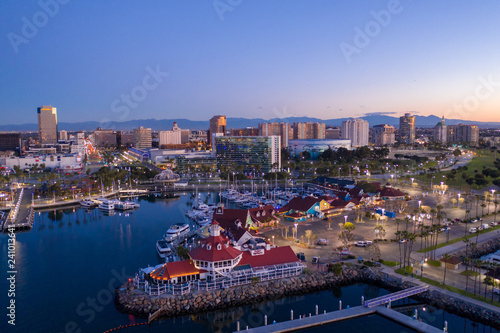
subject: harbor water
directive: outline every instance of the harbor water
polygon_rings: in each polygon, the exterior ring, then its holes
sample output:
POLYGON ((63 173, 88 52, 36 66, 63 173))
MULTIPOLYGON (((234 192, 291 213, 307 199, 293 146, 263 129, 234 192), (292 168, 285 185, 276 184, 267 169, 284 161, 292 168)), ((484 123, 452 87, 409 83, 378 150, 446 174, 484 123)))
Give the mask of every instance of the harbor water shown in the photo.
MULTIPOLYGON (((28 232, 18 233, 15 252, 16 266, 15 284, 16 326, 7 324, 6 309, 10 298, 6 297, 9 284, 5 275, 0 281, 2 315, 0 322, 0 332, 104 332, 113 328, 146 322, 146 318, 139 318, 118 312, 114 304, 114 289, 136 274, 139 268, 158 265, 163 261, 156 253, 155 243, 172 224, 189 221, 185 216, 185 210, 190 209, 194 200, 188 195, 182 195, 177 198, 166 199, 152 196, 139 199, 140 209, 125 213, 108 214, 97 209, 89 210, 77 207, 36 213, 34 228, 28 232)), ((182 317, 165 319, 146 325, 123 328, 118 332, 176 332, 185 331, 210 332, 214 331, 229 332, 235 331, 239 320, 241 329, 263 325, 266 314, 269 322, 290 320, 290 310, 294 310, 295 316, 314 314, 316 304, 320 312, 337 310, 339 299, 346 305, 355 306, 360 304, 362 295, 367 299, 388 293, 387 291, 370 285, 358 284, 350 286, 303 296, 292 297, 260 304, 182 317)), ((449 332, 498 332, 490 328, 444 312, 421 305, 418 309, 422 320, 442 329, 444 321, 449 321, 449 332)), ((333 324, 327 327, 332 330, 363 332, 410 332, 410 330, 382 317, 371 316, 333 324)), ((7 235, 0 236, 1 270, 7 273, 7 235)), ((202 193, 202 199, 208 203, 218 202, 217 194, 202 193)), ((402 310, 412 316, 414 306, 402 310)), ((315 328, 308 331, 318 331, 326 328, 315 328)))

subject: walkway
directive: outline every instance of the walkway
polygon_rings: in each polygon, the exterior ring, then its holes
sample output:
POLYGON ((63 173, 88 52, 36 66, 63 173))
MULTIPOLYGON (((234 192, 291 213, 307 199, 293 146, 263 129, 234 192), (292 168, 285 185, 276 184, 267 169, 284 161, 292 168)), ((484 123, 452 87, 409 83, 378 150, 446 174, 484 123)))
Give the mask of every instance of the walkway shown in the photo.
MULTIPOLYGON (((443 332, 439 329, 390 309, 380 306, 372 308, 367 308, 363 306, 358 306, 349 309, 341 310, 294 320, 248 329, 248 332, 260 333, 269 332, 289 332, 312 327, 325 325, 340 321, 354 318, 371 314, 375 314, 380 315, 419 332, 443 332)), ((246 330, 246 328, 240 328, 240 330, 246 330)))
POLYGON ((379 297, 366 301, 364 305, 365 307, 370 308, 390 303, 397 300, 413 296, 420 293, 425 292, 429 289, 427 285, 421 285, 399 291, 391 294, 379 297))

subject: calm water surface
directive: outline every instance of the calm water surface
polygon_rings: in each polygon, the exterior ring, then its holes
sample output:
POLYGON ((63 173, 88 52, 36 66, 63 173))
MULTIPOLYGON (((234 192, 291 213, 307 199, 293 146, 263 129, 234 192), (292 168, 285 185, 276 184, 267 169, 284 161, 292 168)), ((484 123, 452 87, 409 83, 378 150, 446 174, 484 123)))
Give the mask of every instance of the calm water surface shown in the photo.
MULTIPOLYGON (((32 231, 17 234, 16 259, 16 327, 7 324, 6 310, 1 313, 0 332, 101 332, 123 325, 142 323, 145 319, 119 313, 114 307, 114 289, 136 273, 140 267, 153 266, 162 262, 156 253, 155 244, 172 223, 188 222, 183 212, 190 207, 192 200, 185 195, 177 199, 140 199, 141 208, 129 214, 117 214, 109 216, 100 211, 75 208, 63 210, 37 213, 32 231)), ((210 332, 214 331, 231 332, 236 330, 236 321, 240 320, 241 328, 258 326, 264 323, 264 315, 268 316, 268 322, 289 320, 290 309, 294 309, 296 315, 313 313, 316 304, 322 311, 338 310, 338 300, 342 299, 344 305, 359 306, 361 294, 368 298, 386 294, 386 290, 361 284, 339 289, 298 297, 292 297, 273 302, 196 315, 163 320, 152 324, 123 329, 117 332, 154 332, 195 330, 199 332, 210 332)), ((444 320, 448 320, 450 332, 496 332, 489 328, 443 312, 428 309, 420 311, 424 320, 441 329, 444 320)), ((407 332, 407 329, 383 318, 373 316, 353 321, 335 324, 328 327, 343 332, 345 327, 357 327, 351 332, 380 332, 391 325, 391 332, 407 332)), ((7 272, 7 235, 0 235, 0 267, 2 272, 7 272)), ((6 273, 1 274, 5 276, 0 280, 1 308, 6 309, 8 303, 6 273)), ((217 200, 215 194, 208 198, 203 194, 209 203, 217 200)))

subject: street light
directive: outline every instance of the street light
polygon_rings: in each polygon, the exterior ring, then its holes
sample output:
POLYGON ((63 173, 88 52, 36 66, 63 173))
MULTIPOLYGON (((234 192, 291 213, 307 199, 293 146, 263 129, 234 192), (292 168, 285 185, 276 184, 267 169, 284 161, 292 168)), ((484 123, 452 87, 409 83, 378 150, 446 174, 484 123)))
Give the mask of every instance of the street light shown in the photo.
POLYGON ((458 193, 457 195, 458 197, 457 208, 461 208, 459 207, 460 201, 460 195, 462 194, 458 193))
POLYGON ((347 221, 348 215, 344 215, 344 220, 345 218, 344 226, 347 221))
POLYGON ((295 229, 295 234, 294 243, 296 243, 298 234, 297 235, 297 231, 298 223, 294 223, 295 229))
POLYGON ((420 212, 421 204, 421 200, 418 201, 419 210, 420 212))

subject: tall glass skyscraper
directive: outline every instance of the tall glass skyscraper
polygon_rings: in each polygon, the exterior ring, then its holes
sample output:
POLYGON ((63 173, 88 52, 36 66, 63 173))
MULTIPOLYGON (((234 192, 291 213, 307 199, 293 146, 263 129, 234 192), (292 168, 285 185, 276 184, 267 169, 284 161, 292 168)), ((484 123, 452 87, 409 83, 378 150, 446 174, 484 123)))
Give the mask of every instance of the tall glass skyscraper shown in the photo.
POLYGON ((242 164, 244 172, 250 172, 254 171, 269 172, 280 169, 281 165, 281 140, 280 136, 244 136, 232 137, 220 136, 215 138, 215 145, 214 149, 217 161, 217 168, 224 166, 229 168, 233 168, 242 164))
POLYGON ((57 112, 56 108, 49 105, 50 106, 42 106, 37 108, 38 120, 38 131, 40 144, 54 145, 57 144, 57 132, 57 112))

